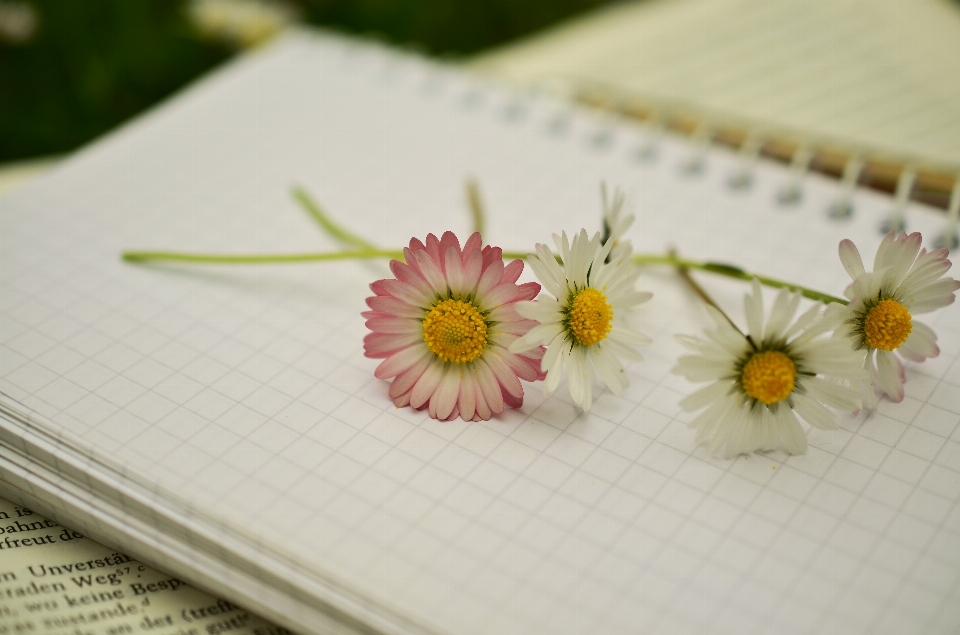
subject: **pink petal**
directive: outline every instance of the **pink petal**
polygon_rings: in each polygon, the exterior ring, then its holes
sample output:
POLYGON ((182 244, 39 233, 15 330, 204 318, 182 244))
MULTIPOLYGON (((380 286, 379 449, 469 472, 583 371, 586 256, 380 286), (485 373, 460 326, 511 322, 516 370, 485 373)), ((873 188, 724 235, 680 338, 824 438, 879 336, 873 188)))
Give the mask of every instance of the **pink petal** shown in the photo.
POLYGON ((451 246, 455 249, 458 256, 462 253, 459 241, 454 233, 446 230, 443 234, 440 240, 439 260, 437 261, 442 265, 444 262, 444 258, 447 251, 451 246))
POLYGON ((385 283, 388 281, 383 279, 381 280, 377 280, 370 284, 371 290, 378 296, 389 296, 391 295, 387 289, 385 283))
POLYGON ((509 393, 515 395, 522 395, 522 387, 516 374, 512 370, 505 360, 493 351, 488 350, 484 356, 484 359, 488 364, 500 385, 509 393))
POLYGON ((499 414, 503 412, 504 406, 502 391, 493 372, 481 357, 475 363, 475 367, 477 371, 476 378, 482 394, 492 413, 499 414))
POLYGON ((475 416, 482 420, 489 420, 493 413, 490 406, 486 400, 480 387, 476 371, 475 373, 470 374, 471 382, 475 397, 475 416))
MULTIPOLYGON (((466 420, 472 419, 476 411, 476 388, 472 378, 472 371, 466 370, 463 374, 460 384, 460 391, 457 404, 462 418, 466 420)), ((480 234, 474 234, 476 237, 480 234)))
POLYGON ((484 271, 492 264, 499 261, 502 266, 502 248, 487 246, 482 250, 483 262, 483 269, 484 271))
POLYGON ((475 250, 464 254, 464 262, 463 266, 464 276, 464 288, 466 292, 473 292, 479 281, 482 269, 482 256, 478 250, 475 250))
POLYGON ((499 285, 486 294, 481 301, 485 309, 491 309, 515 300, 518 298, 520 291, 516 285, 508 283, 499 285))
POLYGON ((482 239, 479 232, 473 232, 463 246, 463 252, 464 264, 466 261, 467 257, 474 253, 481 255, 481 261, 482 259, 481 251, 482 245, 482 239))
POLYGON ((431 295, 445 295, 447 290, 447 283, 445 277, 441 268, 427 252, 419 252, 416 256, 416 261, 431 290, 431 295))
POLYGON ((403 394, 409 394, 416 383, 420 378, 428 367, 434 360, 427 355, 416 364, 397 376, 390 386, 389 394, 393 399, 403 394))
POLYGON ((521 386, 521 390, 519 396, 514 396, 506 392, 503 393, 504 403, 508 406, 512 408, 518 408, 522 407, 523 403, 523 391, 521 386))
POLYGON ((500 279, 501 284, 510 283, 515 283, 522 273, 524 265, 522 260, 517 259, 512 261, 505 268, 501 280, 500 279))
POLYGON ((445 254, 445 269, 447 286, 452 294, 457 297, 463 297, 466 291, 464 287, 465 285, 463 266, 459 252, 453 247, 448 247, 445 254))
POLYGON ((482 304, 487 294, 500 283, 504 266, 502 260, 498 260, 490 263, 484 270, 481 276, 475 291, 475 298, 482 304))
POLYGON ((427 236, 425 249, 430 256, 439 266, 441 259, 440 240, 432 233, 427 236))
POLYGON ((430 400, 437 388, 443 375, 443 363, 436 362, 429 365, 413 387, 411 398, 411 403, 415 408, 419 408, 430 400))
POLYGON ((410 304, 425 307, 430 306, 430 297, 424 290, 419 289, 395 279, 381 280, 383 289, 390 295, 410 304))
POLYGON ((531 382, 536 381, 540 373, 539 368, 540 365, 538 361, 529 360, 517 354, 507 352, 502 354, 502 359, 509 367, 514 374, 522 380, 531 382))
POLYGON ((450 364, 444 373, 435 392, 430 399, 430 406, 431 414, 435 413, 437 418, 443 420, 449 417, 457 403, 457 399, 460 391, 460 370, 458 365, 450 364))
POLYGON ((418 319, 424 317, 424 308, 407 303, 391 296, 373 296, 366 299, 368 305, 377 312, 398 317, 416 318, 418 319))
POLYGON ((541 284, 534 282, 528 282, 518 286, 520 293, 517 298, 517 301, 522 300, 534 300, 541 291, 541 284))
POLYGON ((426 347, 420 346, 411 346, 395 353, 379 364, 374 374, 379 379, 388 379, 397 376, 417 364, 423 358, 432 354, 426 347))
POLYGON ((397 335, 378 333, 371 333, 364 337, 365 356, 372 358, 381 358, 386 357, 399 350, 423 341, 422 336, 413 334, 401 335, 397 335))
POLYGON ((425 289, 427 282, 420 272, 409 265, 396 260, 392 260, 389 265, 392 272, 397 279, 418 289, 425 289))
POLYGON ((416 319, 408 318, 389 317, 383 318, 378 317, 367 320, 365 324, 372 331, 377 333, 396 334, 410 334, 417 333, 422 334, 422 328, 421 321, 416 319))

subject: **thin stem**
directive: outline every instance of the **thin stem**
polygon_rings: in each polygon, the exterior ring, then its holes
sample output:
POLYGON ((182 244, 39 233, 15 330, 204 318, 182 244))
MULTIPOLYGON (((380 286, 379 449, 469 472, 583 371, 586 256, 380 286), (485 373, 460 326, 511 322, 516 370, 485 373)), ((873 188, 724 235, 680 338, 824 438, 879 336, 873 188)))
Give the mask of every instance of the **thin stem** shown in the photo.
POLYGON ((465 183, 467 199, 471 211, 473 223, 473 231, 478 232, 483 235, 485 228, 485 212, 479 188, 478 182, 474 179, 470 178, 465 183))
POLYGON ((847 300, 791 283, 761 275, 748 272, 734 266, 720 263, 701 262, 680 258, 672 255, 635 254, 632 259, 638 266, 659 265, 665 265, 695 269, 746 281, 756 279, 763 285, 774 288, 784 288, 794 291, 799 291, 805 298, 826 303, 837 303, 845 305, 850 304, 847 300))
MULTIPOLYGON (((364 249, 335 252, 314 252, 279 254, 214 254, 168 251, 126 251, 121 253, 122 260, 129 262, 158 262, 162 261, 207 264, 284 264, 310 262, 344 260, 393 259, 404 261, 404 253, 398 250, 364 249)), ((503 252, 503 257, 510 260, 517 259, 526 259, 530 254, 523 252, 503 252)))
POLYGON ((403 252, 394 250, 365 249, 354 251, 277 254, 209 254, 167 251, 127 251, 122 253, 123 260, 130 262, 155 262, 159 261, 216 264, 283 264, 305 262, 385 258, 403 260, 403 252))
POLYGON ((732 327, 749 341, 752 345, 753 343, 749 336, 745 334, 712 298, 692 277, 689 272, 689 268, 671 252, 670 256, 673 257, 676 262, 675 266, 679 274, 688 285, 705 303, 718 311, 728 322, 732 327))
POLYGON ((292 190, 292 195, 304 208, 319 225, 334 238, 347 246, 352 246, 363 250, 378 251, 380 248, 336 223, 310 195, 302 187, 296 186, 292 190))
MULTIPOLYGON (((121 254, 123 259, 128 262, 169 261, 214 264, 276 264, 340 260, 387 259, 405 260, 402 250, 387 250, 374 247, 336 252, 316 252, 281 254, 213 254, 167 251, 126 251, 121 254)), ((750 273, 730 265, 690 260, 671 255, 647 254, 635 254, 632 259, 638 266, 667 265, 683 270, 694 269, 746 281, 756 279, 765 286, 776 288, 784 288, 799 292, 808 299, 828 303, 849 304, 846 300, 797 285, 765 276, 750 273)), ((526 260, 534 254, 527 252, 503 251, 503 258, 510 260, 517 259, 526 260)))

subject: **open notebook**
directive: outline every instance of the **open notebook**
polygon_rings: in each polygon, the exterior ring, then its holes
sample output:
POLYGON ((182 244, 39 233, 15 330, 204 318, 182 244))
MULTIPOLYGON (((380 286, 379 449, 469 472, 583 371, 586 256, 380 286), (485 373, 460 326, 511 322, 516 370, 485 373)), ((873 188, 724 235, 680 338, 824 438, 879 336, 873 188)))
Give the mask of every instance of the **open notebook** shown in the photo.
POLYGON ((472 62, 475 69, 523 85, 558 90, 618 111, 742 149, 747 154, 759 152, 789 162, 804 162, 821 171, 838 175, 847 170, 857 172, 855 179, 879 188, 913 190, 914 197, 946 205, 960 173, 960 42, 960 5, 952 0, 862 0, 854 3, 817 0, 724 0, 650 0, 621 3, 484 54, 472 62))
MULTIPOLYGON (((789 173, 777 164, 757 163, 751 189, 732 190, 725 185, 738 157, 663 135, 654 156, 636 151, 650 141, 644 129, 552 99, 525 97, 438 64, 332 35, 301 31, 230 65, 0 201, 0 485, 3 495, 301 632, 418 633, 948 632, 960 625, 960 311, 955 304, 927 321, 940 333, 941 357, 908 370, 907 398, 844 420, 835 433, 810 432, 808 454, 790 457, 773 452, 720 461, 697 447, 676 402, 694 387, 668 372, 680 351, 672 335, 697 332, 707 321, 702 307, 669 270, 645 271, 639 286, 656 294, 641 314, 644 331, 654 339, 642 362, 628 367, 631 384, 623 400, 602 392, 588 415, 575 411, 563 389, 545 400, 539 385, 527 385, 524 406, 486 423, 441 422, 393 405, 362 351, 364 301, 368 283, 389 273, 384 262, 244 267, 135 266, 121 262, 119 251, 132 248, 235 252, 313 251, 335 248, 289 197, 290 185, 300 184, 317 196, 334 217, 386 247, 429 232, 468 231, 463 179, 479 180, 489 213, 486 242, 526 250, 557 231, 599 227, 598 183, 621 184, 638 219, 632 234, 637 250, 661 252, 671 245, 688 256, 729 262, 839 294, 846 280, 835 247, 846 236, 870 254, 881 241, 876 224, 893 203, 880 193, 856 192, 852 216, 841 223, 825 215, 838 193, 837 183, 810 175, 800 205, 781 208, 774 200, 789 173), (702 171, 681 169, 702 150, 702 171)), ((738 315, 744 284, 703 277, 721 304, 738 315)), ((942 227, 943 215, 916 205, 907 210, 910 227, 931 236, 942 227)))

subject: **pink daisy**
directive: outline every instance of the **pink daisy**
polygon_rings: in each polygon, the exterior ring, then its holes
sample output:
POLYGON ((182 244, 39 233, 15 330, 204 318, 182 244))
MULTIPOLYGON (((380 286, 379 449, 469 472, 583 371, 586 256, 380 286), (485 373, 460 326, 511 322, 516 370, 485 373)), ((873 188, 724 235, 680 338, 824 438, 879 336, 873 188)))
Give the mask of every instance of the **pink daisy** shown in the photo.
POLYGON ((362 313, 371 332, 364 339, 365 356, 384 359, 374 373, 379 379, 393 379, 388 392, 397 407, 426 408, 435 419, 488 420, 507 406, 520 407, 524 390, 519 380, 534 381, 545 378, 539 367, 544 351, 541 347, 517 355, 508 351, 510 345, 538 324, 516 313, 515 302, 534 299, 542 288, 536 283, 515 284, 523 269, 523 262, 517 259, 505 266, 500 247, 482 247, 480 233, 474 233, 462 248, 453 232, 445 232, 441 239, 430 233, 425 244, 414 237, 404 252, 406 263, 394 260, 389 263, 395 278, 375 281, 371 286, 375 295, 366 300, 372 310, 362 313))

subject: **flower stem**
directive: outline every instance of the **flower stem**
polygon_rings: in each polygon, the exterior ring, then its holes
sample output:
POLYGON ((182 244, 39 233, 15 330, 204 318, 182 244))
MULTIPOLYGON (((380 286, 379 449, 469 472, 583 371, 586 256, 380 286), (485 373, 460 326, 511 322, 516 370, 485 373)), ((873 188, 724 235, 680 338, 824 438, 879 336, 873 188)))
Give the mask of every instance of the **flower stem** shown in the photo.
POLYGON ((319 225, 334 238, 347 246, 357 247, 361 250, 379 251, 378 247, 336 223, 310 195, 302 187, 296 186, 292 190, 292 195, 304 208, 319 225))
POLYGON ((676 268, 679 274, 687 284, 705 303, 718 311, 734 329, 747 339, 752 344, 752 340, 741 330, 727 314, 692 277, 689 272, 689 268, 686 263, 678 258, 671 252, 668 257, 674 258, 676 268))
MULTIPOLYGON (((213 254, 167 251, 126 251, 121 254, 123 260, 130 262, 162 261, 207 264, 279 264, 323 261, 377 259, 381 258, 405 260, 402 250, 386 250, 371 246, 358 249, 335 252, 315 252, 280 254, 213 254)), ((695 269, 746 281, 756 278, 763 285, 775 288, 785 288, 800 292, 803 296, 816 301, 847 305, 849 301, 797 285, 760 275, 750 273, 730 265, 684 259, 672 254, 635 254, 632 259, 638 266, 667 265, 678 268, 687 280, 690 276, 684 270, 695 269)), ((503 251, 504 259, 528 259, 532 254, 527 252, 503 251)), ((699 290, 697 294, 705 295, 691 278, 687 283, 699 290)), ((716 306, 711 300, 706 303, 716 306)), ((367 244, 363 239, 355 239, 367 244)))
POLYGON ((470 177, 465 184, 467 197, 472 216, 473 224, 473 231, 478 232, 483 235, 485 228, 485 212, 479 188, 478 182, 474 179, 470 177))
POLYGON ((794 291, 799 291, 805 298, 826 303, 837 303, 845 305, 849 303, 846 299, 833 296, 795 284, 748 272, 734 266, 720 263, 701 262, 680 258, 673 254, 664 255, 644 254, 637 254, 633 256, 633 260, 638 266, 661 265, 667 265, 687 269, 695 269, 746 281, 756 279, 765 286, 776 288, 784 288, 794 291))
POLYGON ((123 260, 130 262, 152 262, 161 261, 210 264, 282 264, 323 261, 373 259, 380 258, 403 259, 403 252, 394 250, 365 249, 350 251, 278 254, 209 254, 167 251, 126 251, 122 253, 123 260))
MULTIPOLYGON (((404 260, 404 253, 399 250, 366 249, 335 252, 314 252, 279 254, 211 254, 169 251, 125 251, 121 253, 122 260, 129 262, 178 262, 202 264, 285 264, 309 262, 344 260, 389 259, 404 260)), ((502 252, 505 259, 525 259, 531 254, 524 252, 502 252)))

